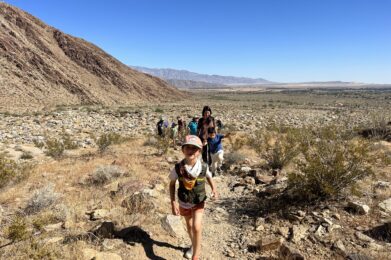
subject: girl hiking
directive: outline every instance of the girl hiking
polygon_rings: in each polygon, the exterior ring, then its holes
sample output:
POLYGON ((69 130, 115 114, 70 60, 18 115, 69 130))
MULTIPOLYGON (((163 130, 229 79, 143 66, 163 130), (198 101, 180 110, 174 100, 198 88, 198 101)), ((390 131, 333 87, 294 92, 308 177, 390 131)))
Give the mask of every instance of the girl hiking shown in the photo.
POLYGON ((215 128, 216 126, 214 118, 211 116, 212 112, 211 108, 208 106, 204 106, 202 113, 202 118, 199 119, 198 123, 197 134, 198 136, 201 140, 203 144, 202 153, 202 158, 204 162, 208 163, 208 165, 211 165, 211 157, 210 152, 207 145, 208 132, 208 128, 215 128))
POLYGON ((170 195, 172 211, 173 215, 180 215, 185 217, 187 229, 192 245, 185 253, 186 258, 194 260, 198 260, 201 252, 202 219, 204 211, 205 201, 207 197, 205 188, 206 182, 211 186, 212 192, 211 197, 216 200, 218 196, 217 191, 207 164, 201 161, 200 156, 202 148, 202 142, 197 136, 189 135, 185 137, 185 141, 182 146, 182 151, 185 157, 181 162, 177 163, 170 173, 170 195), (178 197, 178 204, 176 200, 175 192, 177 179, 179 182, 179 187, 177 191, 178 197))

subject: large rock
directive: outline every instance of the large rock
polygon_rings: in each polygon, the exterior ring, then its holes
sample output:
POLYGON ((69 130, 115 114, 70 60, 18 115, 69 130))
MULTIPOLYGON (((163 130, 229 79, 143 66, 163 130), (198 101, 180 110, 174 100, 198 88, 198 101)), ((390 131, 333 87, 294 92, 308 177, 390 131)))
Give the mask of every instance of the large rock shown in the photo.
POLYGON ((291 242, 296 243, 297 243, 302 239, 305 237, 306 237, 307 233, 308 227, 301 225, 294 225, 292 228, 292 233, 291 242))
POLYGON ((283 243, 280 247, 279 254, 279 258, 277 259, 284 260, 305 260, 305 257, 297 250, 287 244, 283 243))
POLYGON ((263 238, 256 243, 256 247, 258 251, 263 252, 277 249, 281 246, 284 241, 284 239, 282 238, 276 238, 270 237, 272 238, 267 237, 265 238, 263 238))
POLYGON ((108 210, 104 209, 98 209, 91 212, 90 216, 90 220, 99 220, 105 218, 108 214, 108 210))
POLYGON ((354 202, 352 201, 348 203, 348 208, 352 209, 355 213, 363 215, 368 214, 370 210, 370 207, 364 204, 359 202, 354 202))
POLYGON ((161 224, 164 230, 165 229, 171 236, 176 237, 182 237, 186 236, 186 232, 184 226, 181 221, 181 217, 179 216, 172 215, 168 215, 164 217, 163 217, 161 221, 161 224))
POLYGON ((337 240, 333 245, 332 249, 339 255, 343 256, 344 257, 346 256, 347 252, 345 247, 342 241, 341 240, 337 240))
POLYGON ((390 198, 386 200, 385 200, 378 204, 379 208, 388 213, 391 213, 391 198, 390 198))

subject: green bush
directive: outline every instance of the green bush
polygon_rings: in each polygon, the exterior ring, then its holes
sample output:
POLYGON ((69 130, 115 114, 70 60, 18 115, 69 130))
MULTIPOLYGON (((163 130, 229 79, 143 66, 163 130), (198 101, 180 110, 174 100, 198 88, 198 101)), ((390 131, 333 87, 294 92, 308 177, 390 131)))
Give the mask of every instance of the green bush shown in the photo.
POLYGON ((369 143, 362 139, 348 139, 343 131, 339 131, 338 128, 330 127, 326 127, 315 132, 315 134, 307 136, 307 142, 302 142, 301 149, 303 157, 297 164, 298 169, 288 175, 288 187, 293 196, 306 200, 333 198, 339 196, 343 190, 350 188, 354 188, 358 180, 372 174, 371 164, 373 164, 374 158, 370 152, 371 150, 369 143))
POLYGON ((65 133, 64 132, 62 138, 62 142, 63 144, 65 149, 70 150, 76 149, 80 147, 79 146, 76 141, 73 140, 69 134, 65 133))
POLYGON ((20 157, 20 159, 28 160, 33 158, 33 154, 32 156, 31 152, 27 151, 24 151, 20 157))
POLYGON ((8 228, 6 232, 6 237, 12 241, 13 242, 21 241, 27 239, 30 235, 30 234, 27 228, 27 223, 25 218, 18 216, 12 221, 12 223, 8 228))
POLYGON ((12 181, 18 182, 27 177, 28 177, 29 173, 29 166, 26 164, 19 164, 12 160, 4 157, 5 156, 0 156, 0 188, 3 187, 12 181))
POLYGON ((59 140, 54 138, 53 138, 46 140, 45 148, 46 148, 45 154, 54 158, 59 158, 63 155, 65 148, 64 144, 59 140))
POLYGON ((159 154, 162 155, 167 153, 169 149, 169 148, 173 141, 172 140, 167 133, 166 135, 157 137, 157 141, 156 145, 155 145, 157 149, 159 154))
POLYGON ((98 146, 99 151, 102 152, 106 150, 107 150, 108 147, 113 144, 118 144, 124 141, 124 138, 119 134, 112 132, 108 133, 105 133, 101 134, 101 135, 96 142, 98 146))
POLYGON ((281 169, 294 159, 298 155, 300 151, 300 146, 298 140, 300 140, 299 131, 292 129, 287 129, 278 129, 278 132, 263 130, 256 131, 253 137, 249 139, 249 145, 254 148, 261 158, 266 161, 266 166, 272 169, 281 169))
POLYGON ((35 146, 36 147, 42 149, 45 145, 45 143, 41 141, 37 140, 39 139, 34 139, 33 142, 35 146))

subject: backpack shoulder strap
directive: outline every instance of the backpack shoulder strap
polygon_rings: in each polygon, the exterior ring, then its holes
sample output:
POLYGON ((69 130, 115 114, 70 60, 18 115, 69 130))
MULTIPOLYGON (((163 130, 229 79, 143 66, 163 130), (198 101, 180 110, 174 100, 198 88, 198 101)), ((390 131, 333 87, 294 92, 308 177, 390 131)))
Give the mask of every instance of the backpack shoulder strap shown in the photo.
POLYGON ((206 163, 202 162, 202 169, 200 174, 199 177, 203 177, 202 178, 206 176, 207 168, 208 170, 208 165, 206 163))

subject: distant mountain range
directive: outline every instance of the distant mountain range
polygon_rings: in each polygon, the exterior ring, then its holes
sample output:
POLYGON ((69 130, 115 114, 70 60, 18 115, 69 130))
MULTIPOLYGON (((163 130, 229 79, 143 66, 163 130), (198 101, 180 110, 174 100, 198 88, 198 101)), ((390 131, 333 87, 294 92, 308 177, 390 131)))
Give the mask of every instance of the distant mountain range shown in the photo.
POLYGON ((173 85, 180 88, 207 87, 222 87, 232 85, 251 85, 268 84, 273 83, 262 78, 255 78, 240 77, 228 76, 214 75, 202 74, 188 71, 184 70, 179 70, 167 68, 161 69, 150 68, 135 66, 130 66, 131 68, 139 71, 145 73, 158 77, 167 81, 173 85))

